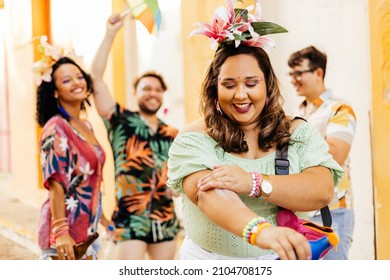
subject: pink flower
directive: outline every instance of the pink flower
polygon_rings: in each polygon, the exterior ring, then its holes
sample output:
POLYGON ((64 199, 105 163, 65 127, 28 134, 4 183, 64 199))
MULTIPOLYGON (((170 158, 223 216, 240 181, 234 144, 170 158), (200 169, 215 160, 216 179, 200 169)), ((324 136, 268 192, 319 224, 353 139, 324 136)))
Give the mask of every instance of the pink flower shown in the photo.
POLYGON ((212 48, 214 49, 219 45, 225 43, 234 42, 236 48, 241 44, 262 48, 268 52, 277 47, 272 39, 264 37, 261 33, 266 34, 278 33, 283 32, 288 32, 284 28, 276 24, 270 22, 266 22, 261 19, 261 8, 259 4, 253 5, 245 9, 234 9, 235 0, 226 0, 227 8, 221 7, 216 9, 212 19, 211 24, 205 23, 195 23, 194 25, 199 27, 191 33, 190 37, 196 34, 201 34, 210 38, 212 48), (254 14, 249 13, 254 9, 254 14))
POLYGON ((226 0, 228 8, 220 7, 216 9, 212 19, 211 24, 206 23, 202 23, 198 22, 193 25, 200 27, 192 32, 191 31, 190 37, 196 34, 201 34, 206 36, 210 38, 212 48, 214 48, 221 43, 227 38, 234 40, 233 32, 236 30, 228 30, 228 28, 232 26, 234 18, 234 13, 233 4, 232 0, 226 0))

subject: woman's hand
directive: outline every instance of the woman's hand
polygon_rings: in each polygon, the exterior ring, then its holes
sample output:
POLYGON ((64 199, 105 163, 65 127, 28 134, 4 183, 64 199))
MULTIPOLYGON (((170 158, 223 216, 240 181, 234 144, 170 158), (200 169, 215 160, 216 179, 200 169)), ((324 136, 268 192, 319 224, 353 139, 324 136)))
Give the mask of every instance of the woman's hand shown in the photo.
POLYGON ((231 165, 233 166, 220 166, 214 167, 214 170, 203 177, 198 181, 198 188, 202 191, 207 191, 214 188, 223 189, 227 189, 233 191, 238 194, 250 194, 252 187, 252 175, 241 168, 237 166, 231 165))
POLYGON ((124 17, 120 16, 122 15, 118 13, 114 13, 108 18, 107 22, 106 27, 108 31, 113 31, 115 32, 120 29, 123 25, 124 21, 124 17))
POLYGON ((75 256, 73 247, 75 244, 74 240, 72 238, 69 234, 65 234, 58 236, 56 239, 56 247, 59 259, 62 260, 75 260, 75 256))
POLYGON ((263 249, 272 249, 279 256, 280 260, 311 260, 311 249, 308 240, 301 234, 290 228, 284 227, 271 226, 263 229, 261 231, 256 237, 256 245, 263 249))

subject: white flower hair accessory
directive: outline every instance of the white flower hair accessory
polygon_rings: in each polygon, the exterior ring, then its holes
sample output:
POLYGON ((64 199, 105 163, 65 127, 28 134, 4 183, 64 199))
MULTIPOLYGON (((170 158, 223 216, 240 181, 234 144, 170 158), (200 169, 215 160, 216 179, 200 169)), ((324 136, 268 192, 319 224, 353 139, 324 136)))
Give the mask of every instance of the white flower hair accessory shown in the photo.
POLYGON ((234 43, 236 48, 241 44, 250 46, 263 48, 267 53, 276 48, 275 41, 263 35, 288 32, 285 28, 275 23, 269 22, 261 19, 261 6, 257 3, 244 9, 234 8, 234 5, 238 0, 225 0, 227 7, 220 7, 216 9, 210 24, 198 22, 193 25, 200 27, 192 32, 191 31, 190 37, 197 34, 201 34, 210 38, 212 50, 222 45, 234 43), (254 8, 254 14, 250 13, 254 8))
POLYGON ((80 65, 82 57, 76 55, 76 54, 73 50, 65 55, 63 49, 50 45, 47 41, 47 36, 40 36, 40 43, 38 46, 38 50, 42 55, 41 59, 37 61, 33 64, 33 74, 34 80, 37 86, 41 85, 42 81, 51 82, 52 66, 62 57, 66 56, 70 58, 80 65))

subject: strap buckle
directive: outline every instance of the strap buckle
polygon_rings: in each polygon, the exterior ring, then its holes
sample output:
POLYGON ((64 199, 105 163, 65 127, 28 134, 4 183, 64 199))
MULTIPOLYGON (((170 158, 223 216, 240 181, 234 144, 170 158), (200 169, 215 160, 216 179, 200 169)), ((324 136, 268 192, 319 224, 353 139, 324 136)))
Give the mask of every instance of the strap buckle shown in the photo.
POLYGON ((275 174, 280 175, 288 175, 289 173, 289 160, 287 159, 279 158, 275 158, 275 174))

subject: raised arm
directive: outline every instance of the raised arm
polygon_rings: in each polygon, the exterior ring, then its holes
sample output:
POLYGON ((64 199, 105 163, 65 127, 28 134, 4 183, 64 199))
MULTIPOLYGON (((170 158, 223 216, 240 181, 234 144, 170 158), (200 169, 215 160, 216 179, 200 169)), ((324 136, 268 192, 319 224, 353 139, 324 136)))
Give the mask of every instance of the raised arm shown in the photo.
POLYGON ((93 78, 94 84, 94 97, 95 105, 99 114, 103 117, 110 118, 115 106, 116 102, 111 94, 107 85, 103 80, 103 77, 107 63, 110 50, 118 30, 123 26, 123 19, 120 14, 112 14, 108 19, 106 25, 106 32, 104 37, 98 49, 92 62, 91 69, 91 74, 93 78))

